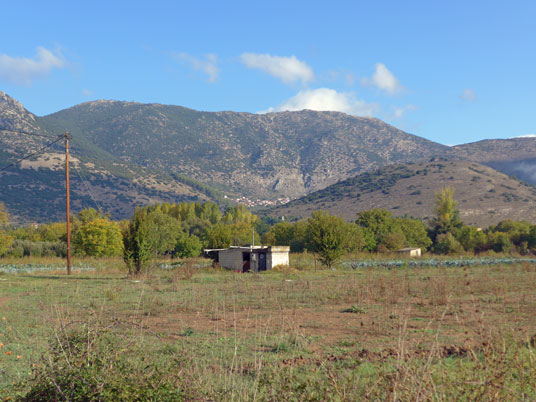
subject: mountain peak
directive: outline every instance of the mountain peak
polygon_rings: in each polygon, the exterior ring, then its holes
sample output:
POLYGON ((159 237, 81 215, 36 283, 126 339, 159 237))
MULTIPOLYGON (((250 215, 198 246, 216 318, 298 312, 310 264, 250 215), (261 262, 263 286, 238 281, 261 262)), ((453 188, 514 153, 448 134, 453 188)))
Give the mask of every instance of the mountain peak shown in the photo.
POLYGON ((26 110, 22 104, 2 91, 0 91, 0 128, 6 128, 14 130, 35 130, 35 116, 26 110))
POLYGON ((18 111, 20 113, 28 113, 21 103, 16 100, 5 93, 1 91, 0 92, 0 113, 5 113, 5 112, 10 110, 14 111, 18 111))

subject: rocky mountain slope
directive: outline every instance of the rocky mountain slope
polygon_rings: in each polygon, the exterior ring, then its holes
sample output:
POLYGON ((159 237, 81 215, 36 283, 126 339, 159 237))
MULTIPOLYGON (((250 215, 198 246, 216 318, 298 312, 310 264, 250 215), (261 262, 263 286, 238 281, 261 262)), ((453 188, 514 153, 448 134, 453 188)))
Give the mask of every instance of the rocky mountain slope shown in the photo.
POLYGON ((435 194, 441 187, 450 186, 456 188, 454 197, 458 204, 462 220, 467 224, 482 227, 486 227, 506 219, 536 221, 536 188, 486 166, 472 162, 437 160, 433 162, 392 165, 358 175, 277 208, 262 212, 272 216, 284 216, 288 219, 308 217, 315 210, 321 209, 354 221, 358 212, 374 208, 381 208, 389 210, 396 216, 406 215, 426 219, 433 215, 435 194))
MULTIPOLYGON (((15 100, 0 91, 0 169, 24 155, 36 151, 67 130, 72 134, 71 146, 73 161, 72 177, 73 209, 99 206, 116 218, 128 218, 136 205, 163 201, 206 200, 224 202, 224 194, 231 200, 243 196, 252 199, 269 200, 301 197, 362 173, 392 164, 425 161, 438 156, 452 160, 478 161, 536 184, 536 168, 532 170, 532 157, 536 162, 536 139, 493 140, 453 147, 448 147, 404 132, 377 119, 351 116, 342 113, 308 111, 259 114, 228 112, 201 112, 178 106, 112 101, 87 102, 44 117, 35 116, 15 100)), ((35 158, 19 163, 14 167, 0 172, 0 199, 19 220, 41 221, 61 218, 63 214, 63 141, 58 142, 35 158)))
POLYGON ((486 140, 460 145, 453 147, 453 151, 458 157, 479 162, 498 170, 504 173, 518 178, 532 184, 536 184, 536 138, 530 137, 526 138, 518 137, 520 138, 500 139, 486 140))
MULTIPOLYGON (((74 207, 96 206, 94 200, 115 218, 124 218, 131 214, 135 205, 160 201, 176 201, 198 199, 221 200, 223 192, 231 198, 246 196, 250 198, 271 199, 304 195, 360 172, 395 162, 416 160, 450 152, 449 148, 399 130, 376 119, 355 117, 335 112, 287 112, 262 115, 230 112, 207 113, 176 106, 110 101, 89 102, 43 117, 34 116, 15 100, 0 91, 0 167, 41 148, 66 130, 70 131, 73 160, 72 186, 74 207)), ((63 215, 62 140, 37 158, 0 173, 0 198, 15 216, 36 221, 59 218, 63 215)))
POLYGON ((93 145, 106 150, 124 162, 132 162, 155 169, 183 174, 231 193, 264 198, 277 196, 295 197, 323 188, 351 175, 390 163, 416 160, 450 152, 448 147, 406 133, 376 119, 356 117, 341 113, 309 111, 274 113, 264 115, 229 112, 200 112, 177 106, 108 101, 96 101, 82 104, 38 120, 48 128, 67 128, 76 137, 84 138, 93 145))
MULTIPOLYGON (((221 195, 208 187, 184 177, 174 176, 130 163, 125 163, 113 155, 80 137, 72 141, 71 164, 71 190, 72 208, 74 212, 87 207, 99 208, 117 218, 126 218, 131 214, 135 206, 167 201, 171 202, 216 199, 221 195)), ((65 214, 65 200, 64 145, 62 140, 37 155, 0 172, 0 202, 5 202, 14 222, 38 222, 63 219, 65 214)), ((0 170, 25 156, 41 149, 55 140, 66 129, 52 128, 43 123, 43 119, 30 113, 18 102, 0 92, 0 170)))

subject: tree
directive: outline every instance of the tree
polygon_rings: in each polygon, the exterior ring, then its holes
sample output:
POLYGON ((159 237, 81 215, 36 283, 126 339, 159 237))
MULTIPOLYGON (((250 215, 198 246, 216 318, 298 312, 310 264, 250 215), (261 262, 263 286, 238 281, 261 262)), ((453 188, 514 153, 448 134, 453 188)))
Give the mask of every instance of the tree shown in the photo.
POLYGON ((463 247, 465 251, 471 251, 477 253, 484 250, 487 244, 487 235, 477 228, 472 226, 466 226, 461 229, 457 237, 457 239, 463 247))
POLYGON ((207 248, 212 248, 216 249, 223 248, 228 248, 232 243, 232 235, 230 226, 222 223, 219 223, 208 228, 205 233, 204 237, 207 244, 207 248))
POLYGON ((318 253, 323 264, 331 268, 334 262, 340 258, 348 249, 350 240, 350 235, 349 224, 339 217, 329 215, 326 211, 315 211, 308 220, 308 227, 307 231, 308 237, 308 248, 313 251, 318 253))
POLYGON ((228 207, 223 218, 223 222, 227 224, 240 223, 246 223, 251 225, 255 225, 259 221, 259 217, 253 214, 248 210, 246 206, 240 204, 233 207, 228 207))
POLYGON ((439 254, 451 254, 460 253, 463 249, 461 245, 451 233, 447 233, 443 234, 438 234, 436 242, 434 246, 434 251, 439 254))
POLYGON ((4 203, 0 202, 0 228, 4 227, 8 222, 9 220, 9 215, 7 210, 5 207, 4 203))
POLYGON ((405 243, 406 243, 406 239, 404 235, 401 231, 397 230, 386 234, 383 238, 382 241, 378 247, 378 251, 391 251, 398 250, 404 247, 405 243))
POLYGON ((178 237, 176 245, 174 251, 175 255, 182 258, 193 257, 199 256, 203 248, 203 244, 197 236, 193 235, 183 232, 181 232, 178 237))
POLYGON ((376 251, 378 246, 382 243, 384 237, 392 231, 393 218, 391 212, 383 209, 376 208, 366 211, 360 212, 356 221, 357 224, 362 227, 364 231, 363 235, 364 235, 366 245, 365 248, 369 251, 376 251))
POLYGON ((273 245, 285 245, 290 246, 291 243, 294 237, 294 226, 292 223, 285 221, 274 224, 269 230, 262 238, 263 243, 273 245))
POLYGON ((494 227, 488 228, 488 233, 493 232, 500 232, 506 234, 509 238, 511 242, 521 254, 526 254, 529 247, 531 226, 532 226, 529 222, 523 221, 519 221, 505 220, 500 222, 494 227))
POLYGON ((404 246, 411 247, 418 247, 426 249, 432 244, 432 242, 428 235, 425 224, 421 220, 409 218, 394 218, 393 227, 397 228, 403 234, 405 239, 404 246))
POLYGON ((180 233, 180 224, 176 219, 163 213, 160 208, 144 208, 137 209, 123 233, 124 255, 124 260, 128 267, 131 274, 138 274, 146 264, 156 257, 172 252, 176 246, 178 237, 180 233))
POLYGON ((365 249, 366 245, 363 228, 358 225, 354 223, 349 223, 345 222, 346 226, 347 234, 347 241, 345 251, 349 253, 362 251, 365 249))
POLYGON ((66 223, 62 222, 60 223, 52 223, 45 225, 40 225, 37 230, 38 233, 42 241, 56 242, 59 241, 66 241, 66 223))
POLYGON ((8 223, 9 219, 9 215, 3 203, 0 203, 0 257, 4 255, 11 246, 13 242, 13 237, 7 234, 4 228, 7 223, 8 223))
POLYGON ((498 252, 507 253, 510 251, 511 245, 510 237, 506 233, 502 232, 493 232, 488 234, 488 241, 489 245, 493 251, 498 252))
POLYGON ((453 197, 454 193, 454 187, 444 187, 438 192, 436 192, 435 197, 436 197, 434 210, 435 216, 430 223, 430 236, 435 243, 437 235, 450 233, 455 236, 459 230, 464 226, 459 216, 459 211, 457 208, 457 202, 455 202, 453 197))
POLYGON ((76 254, 84 256, 92 256, 96 257, 121 255, 123 249, 122 236, 119 226, 116 223, 104 218, 95 218, 91 220, 84 220, 73 233, 73 247, 76 254))

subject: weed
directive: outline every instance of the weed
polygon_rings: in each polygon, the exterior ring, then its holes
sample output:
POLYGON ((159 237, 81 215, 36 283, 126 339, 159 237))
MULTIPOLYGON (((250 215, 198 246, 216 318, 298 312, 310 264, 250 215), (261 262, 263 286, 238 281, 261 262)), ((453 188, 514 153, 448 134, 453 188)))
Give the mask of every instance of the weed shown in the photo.
POLYGON ((365 309, 355 305, 350 306, 352 307, 342 310, 343 313, 347 313, 362 314, 366 313, 365 309))

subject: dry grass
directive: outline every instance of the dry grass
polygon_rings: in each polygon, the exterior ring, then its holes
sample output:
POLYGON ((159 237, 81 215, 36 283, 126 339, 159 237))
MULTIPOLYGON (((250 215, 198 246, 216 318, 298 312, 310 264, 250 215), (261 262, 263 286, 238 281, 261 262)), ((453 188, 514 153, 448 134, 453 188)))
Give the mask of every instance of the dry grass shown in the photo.
POLYGON ((536 398, 536 370, 533 340, 536 335, 536 270, 533 265, 523 264, 505 267, 425 268, 391 270, 373 269, 350 271, 307 270, 258 274, 239 274, 227 271, 195 268, 195 264, 187 263, 177 270, 152 272, 150 276, 134 278, 109 270, 73 275, 3 275, 0 285, 0 308, 6 319, 0 322, 0 341, 12 355, 0 354, 0 387, 25 378, 32 364, 39 364, 39 357, 48 347, 42 339, 51 336, 58 327, 88 325, 110 326, 121 343, 141 346, 148 361, 166 366, 180 355, 176 364, 181 373, 176 385, 194 399, 277 400, 365 400, 528 400, 536 398))

